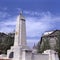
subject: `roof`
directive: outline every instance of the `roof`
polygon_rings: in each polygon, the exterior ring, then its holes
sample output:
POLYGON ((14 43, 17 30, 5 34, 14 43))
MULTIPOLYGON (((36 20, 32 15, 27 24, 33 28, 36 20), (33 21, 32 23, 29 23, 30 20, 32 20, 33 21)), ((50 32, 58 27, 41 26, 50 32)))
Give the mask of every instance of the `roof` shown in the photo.
POLYGON ((42 37, 47 36, 45 37, 50 36, 55 36, 60 35, 59 32, 60 34, 60 30, 55 30, 53 31, 45 32, 42 37))

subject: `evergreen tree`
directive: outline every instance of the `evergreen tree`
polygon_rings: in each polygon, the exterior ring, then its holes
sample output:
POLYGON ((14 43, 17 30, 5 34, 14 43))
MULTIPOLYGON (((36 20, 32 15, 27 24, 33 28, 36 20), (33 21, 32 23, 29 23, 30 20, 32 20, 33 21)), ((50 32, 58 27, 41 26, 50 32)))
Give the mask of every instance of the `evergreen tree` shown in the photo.
POLYGON ((46 38, 44 38, 43 41, 43 45, 41 47, 40 41, 37 45, 37 49, 39 53, 41 53, 45 50, 50 49, 50 47, 49 40, 46 38))
POLYGON ((59 52, 58 53, 59 59, 60 57, 60 35, 58 36, 57 37, 55 49, 55 51, 59 52))
POLYGON ((0 33, 0 54, 6 54, 8 49, 11 49, 9 48, 13 45, 14 41, 14 33, 4 34, 6 33, 0 33))

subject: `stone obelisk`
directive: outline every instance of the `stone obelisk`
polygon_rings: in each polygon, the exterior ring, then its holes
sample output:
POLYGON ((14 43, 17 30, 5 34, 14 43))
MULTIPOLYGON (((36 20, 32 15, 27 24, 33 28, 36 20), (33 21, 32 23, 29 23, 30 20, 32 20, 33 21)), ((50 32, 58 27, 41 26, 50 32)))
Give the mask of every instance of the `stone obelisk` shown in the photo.
POLYGON ((26 46, 26 28, 25 19, 23 15, 22 16, 22 12, 20 12, 20 14, 17 18, 16 28, 15 37, 14 46, 23 46, 21 47, 26 46))
POLYGON ((21 14, 17 17, 16 30, 15 34, 14 47, 14 56, 13 60, 22 60, 22 48, 23 50, 26 46, 26 26, 24 16, 23 17, 22 12, 19 13, 21 14))
POLYGON ((26 24, 25 24, 25 19, 24 16, 22 15, 22 12, 20 12, 19 16, 17 17, 17 22, 16 22, 16 31, 15 32, 14 46, 11 47, 11 49, 7 51, 7 58, 14 58, 12 60, 22 60, 22 59, 25 60, 25 59, 23 59, 25 57, 25 54, 23 54, 23 51, 26 48, 26 24), (24 55, 24 57, 22 55, 24 55))

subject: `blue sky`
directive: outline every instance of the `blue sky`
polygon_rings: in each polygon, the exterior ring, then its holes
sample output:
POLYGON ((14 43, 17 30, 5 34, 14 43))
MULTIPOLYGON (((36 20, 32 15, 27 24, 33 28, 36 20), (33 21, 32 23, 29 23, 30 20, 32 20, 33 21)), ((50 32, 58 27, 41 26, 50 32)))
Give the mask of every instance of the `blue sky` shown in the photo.
POLYGON ((31 44, 31 46, 35 43, 37 43, 40 39, 40 38, 44 32, 48 31, 57 30, 55 29, 60 29, 60 0, 0 0, 0 32, 5 32, 5 33, 9 32, 13 32, 15 28, 16 23, 16 19, 20 12, 20 10, 23 10, 23 15, 25 16, 26 22, 26 28, 27 36, 27 40, 29 47, 31 44))

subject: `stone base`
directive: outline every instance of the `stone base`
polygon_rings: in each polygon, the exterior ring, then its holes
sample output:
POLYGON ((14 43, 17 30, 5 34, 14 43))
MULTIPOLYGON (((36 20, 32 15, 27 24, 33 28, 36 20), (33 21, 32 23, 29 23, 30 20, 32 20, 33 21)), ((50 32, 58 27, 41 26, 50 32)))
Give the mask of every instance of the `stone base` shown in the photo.
POLYGON ((30 51, 29 50, 31 51, 31 49, 25 46, 24 47, 20 46, 12 46, 10 50, 7 51, 7 58, 12 58, 12 60, 23 60, 21 59, 25 60, 25 55, 26 51, 30 51), (22 58, 22 56, 23 56, 23 57, 22 58))

